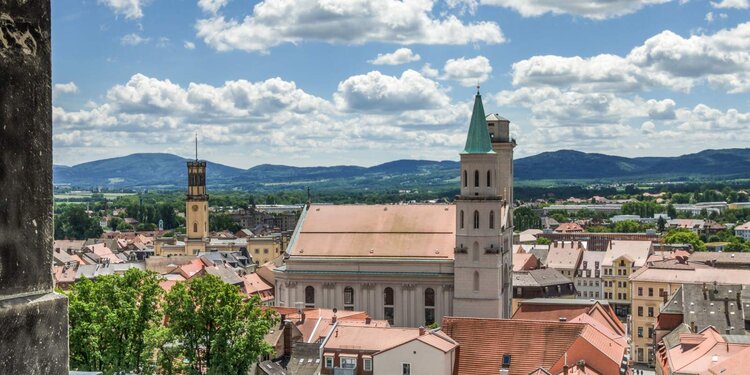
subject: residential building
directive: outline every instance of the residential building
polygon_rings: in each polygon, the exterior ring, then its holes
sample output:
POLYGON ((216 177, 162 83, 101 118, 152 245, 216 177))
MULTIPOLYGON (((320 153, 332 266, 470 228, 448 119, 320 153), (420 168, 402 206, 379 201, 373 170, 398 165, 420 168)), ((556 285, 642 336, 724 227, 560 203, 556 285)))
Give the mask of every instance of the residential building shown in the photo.
POLYGON ((626 345, 627 341, 627 333, 626 328, 616 315, 613 308, 609 305, 607 301, 599 300, 562 299, 552 298, 541 298, 522 301, 511 319, 520 320, 536 320, 570 322, 588 322, 592 320, 598 322, 597 326, 600 328, 606 328, 610 336, 619 340, 622 345, 626 345))
POLYGON ((691 254, 690 254, 688 259, 690 263, 695 264, 697 263, 706 265, 717 268, 750 268, 750 253, 744 252, 696 252, 691 254))
POLYGON ((560 233, 582 233, 584 230, 582 226, 577 223, 573 222, 570 222, 566 223, 561 223, 555 230, 555 232, 560 233))
POLYGON ((460 193, 454 204, 368 205, 306 205, 286 251, 287 263, 274 269, 276 303, 281 306, 300 306, 364 310, 377 319, 388 320, 393 325, 414 327, 429 325, 448 315, 499 317, 510 317, 511 301, 512 253, 512 160, 515 141, 510 137, 508 121, 495 115, 485 116, 481 96, 477 93, 464 150, 461 154, 460 193))
POLYGON ((513 301, 512 299, 513 312, 515 312, 521 302, 528 299, 545 298, 575 298, 576 291, 572 281, 558 271, 550 268, 525 271, 513 272, 513 301))
POLYGON ((243 284, 243 292, 249 296, 257 296, 262 304, 266 306, 274 306, 274 297, 273 286, 264 280, 256 273, 250 273, 242 276, 243 284))
POLYGON ((656 243, 660 242, 660 236, 654 231, 649 231, 645 233, 590 233, 586 232, 582 233, 546 233, 540 234, 539 237, 543 237, 548 239, 553 242, 556 241, 580 241, 586 243, 586 250, 595 251, 606 251, 609 247, 610 241, 650 241, 656 243))
POLYGON ((735 235, 742 238, 747 241, 750 241, 750 222, 747 222, 734 228, 735 235))
POLYGON ((531 228, 533 229, 528 229, 519 233, 518 234, 518 239, 513 244, 534 244, 537 240, 537 236, 543 232, 539 229, 535 229, 531 228))
POLYGON ((544 266, 557 270, 563 275, 570 279, 574 278, 580 264, 585 245, 580 242, 572 241, 567 242, 563 241, 554 241, 550 246, 544 266))
POLYGON ((256 265, 259 265, 267 263, 280 256, 282 252, 281 241, 281 235, 277 233, 268 236, 250 237, 246 237, 247 248, 256 265))
POLYGON ((444 332, 459 344, 456 373, 462 375, 506 374, 511 375, 546 374, 631 374, 627 362, 627 346, 622 337, 617 337, 603 325, 592 319, 585 322, 571 322, 505 319, 446 317, 443 321, 442 328, 444 332))
POLYGON ((603 298, 602 289, 602 265, 606 252, 598 251, 583 251, 579 266, 574 278, 573 278, 577 292, 577 297, 583 299, 598 299, 603 298))
POLYGON ((711 374, 746 374, 750 365, 750 343, 744 336, 728 335, 722 335, 716 328, 709 326, 698 332, 691 331, 689 326, 682 324, 660 342, 656 357, 656 374, 661 375, 681 374, 688 375, 711 374))
POLYGON ((515 272, 518 271, 531 270, 540 268, 540 263, 538 259, 531 253, 514 253, 512 256, 513 271, 515 272))
POLYGON ((637 353, 643 351, 643 363, 649 363, 653 365, 654 352, 653 347, 654 339, 649 337, 649 332, 655 330, 659 312, 666 296, 673 296, 676 291, 685 284, 714 285, 750 284, 750 269, 744 268, 737 269, 723 268, 712 268, 700 263, 685 262, 684 257, 680 257, 680 261, 666 261, 654 263, 642 268, 631 275, 632 313, 633 348, 634 360, 639 362, 637 353), (643 332, 643 337, 639 337, 638 333, 639 327, 643 332))
POLYGON ((622 207, 622 203, 610 203, 608 204, 576 204, 554 205, 547 206, 543 208, 543 215, 546 216, 552 211, 564 211, 569 213, 573 213, 582 210, 590 210, 604 213, 609 214, 615 214, 620 212, 622 207))
POLYGON ((653 252, 651 241, 624 241, 614 240, 609 242, 609 247, 606 252, 601 264, 602 268, 602 297, 610 302, 614 307, 617 314, 624 320, 631 311, 631 301, 632 297, 629 279, 630 275, 637 270, 645 265, 648 258, 653 252))

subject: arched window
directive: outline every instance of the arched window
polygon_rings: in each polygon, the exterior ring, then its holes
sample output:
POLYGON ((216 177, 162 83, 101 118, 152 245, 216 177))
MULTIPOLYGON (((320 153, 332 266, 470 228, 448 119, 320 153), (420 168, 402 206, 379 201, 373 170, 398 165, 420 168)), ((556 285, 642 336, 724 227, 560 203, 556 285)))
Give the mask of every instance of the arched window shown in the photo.
POLYGON ((474 242, 473 246, 472 247, 472 259, 474 262, 478 262, 480 253, 479 250, 479 246, 478 242, 474 242))
POLYGON ((494 229, 495 223, 495 219, 494 210, 492 211, 490 211, 489 220, 489 227, 490 229, 494 229))
POLYGON ((312 286, 307 286, 305 289, 305 307, 315 307, 315 288, 312 286))
POLYGON ((479 290, 479 272, 477 271, 474 272, 473 281, 473 290, 476 292, 480 291, 479 290))
POLYGON ((475 187, 479 187, 479 171, 477 170, 475 170, 474 179, 474 185, 475 187))
POLYGON ((198 225, 199 224, 195 223, 193 225, 193 232, 196 233, 197 233, 198 229, 198 225))
POLYGON ((348 287, 344 288, 344 310, 354 311, 354 291, 352 287, 348 287))
POLYGON ((435 291, 431 288, 427 288, 424 292, 425 316, 425 325, 432 325, 435 321, 435 291))
POLYGON ((392 326, 394 323, 394 292, 392 288, 388 287, 384 289, 384 317, 392 326))
POLYGON ((474 212, 473 219, 473 225, 474 229, 479 229, 479 212, 475 210, 474 212))
POLYGON ((464 212, 462 209, 460 212, 460 220, 459 218, 460 228, 463 229, 464 227, 464 212))
POLYGON ((489 169, 487 172, 487 187, 491 187, 491 172, 489 169))
POLYGON ((468 181, 467 172, 465 169, 463 172, 463 186, 466 187, 468 186, 468 181))

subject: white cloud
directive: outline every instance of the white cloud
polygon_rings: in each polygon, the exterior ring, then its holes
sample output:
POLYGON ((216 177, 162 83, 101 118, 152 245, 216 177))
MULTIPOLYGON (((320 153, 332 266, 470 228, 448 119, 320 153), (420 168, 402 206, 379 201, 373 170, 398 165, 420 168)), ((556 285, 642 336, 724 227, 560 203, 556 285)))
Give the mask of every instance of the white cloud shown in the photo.
POLYGON ((156 42, 156 46, 160 48, 164 48, 168 46, 170 41, 169 38, 165 37, 160 37, 156 42))
POLYGON ((381 42, 405 44, 446 44, 461 45, 475 43, 497 44, 505 41, 499 26, 493 22, 464 23, 452 14, 437 19, 431 15, 434 0, 384 0, 378 1, 360 0, 266 0, 255 5, 252 14, 241 20, 219 16, 199 20, 196 24, 197 35, 213 48, 220 51, 238 50, 263 52, 279 44, 312 41, 340 44, 362 44, 368 42, 381 42))
POLYGON ((548 86, 563 87, 586 91, 635 91, 659 88, 688 91, 702 81, 735 94, 750 91, 750 23, 743 23, 732 29, 721 30, 712 35, 695 35, 685 38, 670 31, 664 31, 650 38, 624 56, 604 54, 586 58, 579 57, 537 56, 514 63, 512 69, 514 86, 548 86))
POLYGON ((737 9, 746 9, 750 8, 750 1, 746 0, 722 0, 718 2, 711 1, 712 7, 722 9, 732 8, 737 9))
POLYGON ((339 83, 337 91, 334 95, 335 103, 340 110, 357 111, 390 112, 439 108, 448 104, 450 100, 443 90, 439 87, 438 83, 427 78, 413 70, 407 70, 399 77, 388 76, 376 71, 370 72, 364 75, 353 76, 339 83))
POLYGON ((145 37, 141 37, 140 35, 135 33, 131 33, 126 35, 121 38, 121 44, 124 45, 130 46, 134 46, 146 43, 150 41, 150 38, 145 37))
POLYGON ((500 6, 512 9, 518 12, 525 17, 533 17, 540 16, 547 13, 556 14, 566 14, 599 20, 618 17, 636 12, 642 8, 651 5, 667 3, 673 0, 567 0, 563 1, 553 0, 481 0, 482 5, 491 5, 500 6))
POLYGON ((98 4, 103 4, 109 7, 118 15, 122 15, 126 17, 126 19, 138 19, 143 17, 143 6, 146 5, 147 1, 139 0, 98 0, 98 4))
POLYGON ((78 93, 79 89, 75 83, 71 81, 72 82, 64 83, 58 83, 54 85, 53 93, 54 95, 65 94, 78 93))
POLYGON ((188 41, 184 41, 184 48, 190 50, 192 50, 196 48, 195 43, 188 41))
POLYGON ((421 69, 420 68, 420 73, 424 76, 430 78, 437 78, 439 77, 439 73, 438 69, 433 68, 430 63, 425 63, 421 69))
POLYGON ((704 18, 708 23, 712 23, 714 20, 714 16, 713 12, 707 12, 704 18))
POLYGON ((198 5, 203 11, 215 14, 230 1, 228 0, 198 0, 198 5))
POLYGON ((654 123, 650 121, 645 121, 641 126, 641 131, 645 134, 649 135, 654 133, 656 129, 656 127, 654 123))
POLYGON ((278 155, 308 155, 315 149, 315 164, 327 157, 337 160, 357 154, 372 158, 373 150, 387 150, 394 157, 428 158, 441 159, 454 157, 463 142, 470 112, 470 102, 452 103, 438 84, 408 69, 399 77, 386 76, 377 72, 351 77, 341 82, 332 102, 309 94, 290 82, 277 77, 257 82, 234 80, 216 86, 203 83, 181 84, 136 73, 127 82, 111 87, 100 104, 92 103, 77 111, 55 106, 53 113, 56 151, 59 162, 69 163, 92 158, 110 156, 114 145, 119 153, 146 152, 154 149, 171 150, 190 139, 197 130, 206 143, 207 155, 214 151, 218 162, 231 153, 243 163, 248 163, 246 150, 253 149, 255 155, 264 155, 262 162, 278 162, 278 155), (112 139, 108 144, 103 144, 100 139, 112 139))
POLYGON ((468 87, 475 86, 487 80, 492 72, 492 68, 488 59, 482 55, 476 57, 467 59, 463 57, 456 59, 451 59, 447 60, 443 68, 444 72, 443 78, 457 81, 462 85, 468 87))
POLYGON ((374 65, 399 65, 411 62, 419 61, 421 58, 419 54, 414 54, 412 50, 408 48, 400 48, 392 53, 384 54, 379 54, 375 59, 368 61, 370 63, 374 65))

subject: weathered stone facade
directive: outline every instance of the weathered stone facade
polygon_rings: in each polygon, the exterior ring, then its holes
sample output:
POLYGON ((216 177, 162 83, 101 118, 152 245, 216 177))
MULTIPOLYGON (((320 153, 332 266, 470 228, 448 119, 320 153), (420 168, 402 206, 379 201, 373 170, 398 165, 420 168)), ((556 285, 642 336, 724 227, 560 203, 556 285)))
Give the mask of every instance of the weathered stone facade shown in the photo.
POLYGON ((52 143, 50 1, 0 0, 0 191, 0 316, 3 328, 0 332, 0 373, 5 374, 68 374, 68 333, 67 299, 53 292, 52 265, 52 143))

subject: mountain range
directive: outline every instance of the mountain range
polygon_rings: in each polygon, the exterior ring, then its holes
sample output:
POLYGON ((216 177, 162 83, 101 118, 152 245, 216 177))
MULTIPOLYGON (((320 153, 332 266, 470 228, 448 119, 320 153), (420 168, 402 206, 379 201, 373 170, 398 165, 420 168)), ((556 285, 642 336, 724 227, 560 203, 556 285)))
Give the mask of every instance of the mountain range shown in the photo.
MULTIPOLYGON (((727 179, 750 178, 750 149, 705 150, 705 151, 673 157, 643 157, 631 158, 567 150, 547 152, 514 160, 515 181, 519 182, 543 180, 593 182, 668 181, 694 179, 727 179)), ((209 187, 215 189, 280 190, 307 186, 336 189, 378 189, 451 188, 457 186, 459 163, 455 161, 398 160, 370 167, 344 165, 327 167, 299 167, 265 164, 246 169, 242 169, 207 161, 207 178, 209 187)), ((78 187, 97 187, 145 189, 182 189, 186 183, 186 159, 175 155, 162 153, 142 153, 94 161, 71 166, 55 165, 52 170, 55 185, 70 185, 78 187)))

